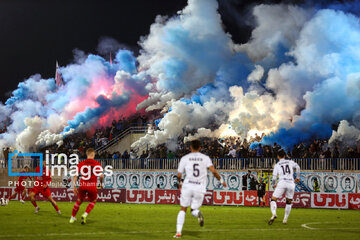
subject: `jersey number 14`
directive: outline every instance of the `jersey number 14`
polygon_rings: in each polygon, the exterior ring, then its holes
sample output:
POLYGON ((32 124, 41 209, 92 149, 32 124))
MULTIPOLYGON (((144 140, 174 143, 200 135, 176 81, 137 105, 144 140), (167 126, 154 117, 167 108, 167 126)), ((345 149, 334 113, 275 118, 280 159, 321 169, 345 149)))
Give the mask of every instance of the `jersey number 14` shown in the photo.
POLYGON ((281 167, 283 171, 283 175, 290 174, 291 172, 289 166, 290 165, 286 165, 284 166, 286 167, 282 166, 281 167))

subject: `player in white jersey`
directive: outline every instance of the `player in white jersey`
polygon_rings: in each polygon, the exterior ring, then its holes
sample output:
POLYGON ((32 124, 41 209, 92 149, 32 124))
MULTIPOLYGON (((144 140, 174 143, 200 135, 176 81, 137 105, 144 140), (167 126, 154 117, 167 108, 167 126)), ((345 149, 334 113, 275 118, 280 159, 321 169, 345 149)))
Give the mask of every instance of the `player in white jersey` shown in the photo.
POLYGON ((284 150, 280 150, 277 155, 279 162, 275 166, 273 171, 272 184, 275 189, 270 204, 272 215, 271 219, 268 222, 269 225, 271 225, 277 217, 276 212, 277 206, 276 202, 278 198, 282 197, 285 192, 286 202, 285 213, 283 221, 283 224, 286 224, 291 210, 294 193, 295 189, 295 185, 294 181, 299 182, 300 178, 300 168, 298 164, 294 161, 285 159, 286 154, 285 154, 284 150), (296 179, 294 180, 294 169, 296 169, 296 179), (279 181, 277 184, 277 178, 279 175, 279 181))
POLYGON ((207 179, 208 168, 213 174, 221 183, 224 187, 228 186, 226 184, 215 169, 209 157, 199 152, 201 148, 200 141, 196 140, 191 142, 190 149, 192 152, 182 157, 179 164, 177 178, 178 178, 179 188, 181 192, 180 204, 181 208, 179 212, 177 217, 176 234, 173 238, 180 238, 185 218, 186 211, 189 206, 191 207, 191 214, 198 219, 200 226, 204 226, 204 218, 202 214, 199 209, 202 205, 205 193, 206 193, 207 179), (185 178, 183 182, 181 182, 182 177, 184 173, 186 174, 185 178))

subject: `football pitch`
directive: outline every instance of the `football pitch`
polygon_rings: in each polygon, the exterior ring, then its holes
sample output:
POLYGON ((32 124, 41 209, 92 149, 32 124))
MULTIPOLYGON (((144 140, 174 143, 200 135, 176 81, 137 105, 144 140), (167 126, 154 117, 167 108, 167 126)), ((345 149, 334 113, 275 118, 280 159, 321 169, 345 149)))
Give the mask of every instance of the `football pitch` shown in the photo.
MULTIPOLYGON (((9 205, 0 207, 0 239, 83 239, 172 239, 175 232, 176 219, 179 207, 174 205, 143 205, 129 204, 97 203, 88 217, 86 225, 81 225, 80 215, 86 210, 87 202, 83 203, 77 215, 78 220, 73 224, 68 223, 74 203, 58 202, 63 215, 57 215, 49 202, 38 202, 40 209, 39 214, 34 214, 34 209, 30 202, 23 204, 13 200, 9 205)), ((193 218, 188 211, 183 231, 183 239, 304 239, 359 239, 360 233, 360 212, 355 210, 296 209, 292 209, 287 226, 282 224, 284 212, 283 208, 278 209, 278 218, 271 227, 267 224, 270 214, 270 208, 214 206, 203 206, 201 209, 205 218, 205 226, 201 228, 198 224, 197 219, 193 218)))

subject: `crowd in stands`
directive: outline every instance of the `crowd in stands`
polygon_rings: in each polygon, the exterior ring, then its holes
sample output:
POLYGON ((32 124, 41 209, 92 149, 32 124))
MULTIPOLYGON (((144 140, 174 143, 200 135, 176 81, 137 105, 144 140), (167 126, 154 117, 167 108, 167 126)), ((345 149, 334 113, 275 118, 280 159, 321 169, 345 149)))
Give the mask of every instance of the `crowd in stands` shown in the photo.
MULTIPOLYGON (((72 153, 77 153, 81 158, 85 158, 86 149, 91 147, 96 149, 102 146, 106 146, 109 142, 123 131, 133 126, 142 127, 149 127, 149 118, 145 115, 137 114, 129 118, 122 118, 118 120, 114 120, 110 126, 99 128, 91 133, 76 133, 66 137, 60 147, 55 144, 51 146, 47 146, 42 150, 46 149, 50 152, 64 153, 69 156, 72 153)), ((257 144, 256 147, 250 147, 252 142, 260 142, 264 136, 256 135, 248 140, 239 137, 215 138, 202 138, 202 152, 208 155, 212 158, 275 158, 278 152, 281 148, 280 144, 267 145, 257 144)), ((327 140, 317 139, 310 143, 301 143, 293 146, 293 148, 287 152, 288 158, 360 158, 360 141, 352 145, 354 147, 340 148, 338 144, 329 145, 327 140)), ((148 159, 172 159, 179 158, 189 152, 189 143, 184 143, 183 138, 179 138, 177 143, 159 145, 154 148, 150 148, 137 153, 132 150, 121 152, 109 152, 103 151, 98 154, 96 158, 103 159, 133 159, 137 158, 148 159)), ((11 149, 7 148, 3 150, 3 156, 7 155, 11 149)), ((154 124, 150 127, 156 128, 154 124)))
MULTIPOLYGON (((250 148, 251 143, 257 141, 261 141, 262 137, 255 135, 256 136, 248 141, 246 139, 242 140, 238 137, 231 137, 218 139, 210 138, 202 138, 202 152, 208 155, 212 158, 275 158, 281 147, 277 142, 272 145, 259 145, 254 148, 250 148)), ((309 144, 302 143, 294 145, 293 149, 287 152, 288 158, 360 158, 360 142, 355 148, 349 147, 343 150, 336 146, 330 146, 326 140, 315 140, 309 144)), ((164 144, 159 145, 155 148, 147 149, 141 152, 136 152, 132 150, 121 152, 101 152, 97 157, 100 159, 133 159, 137 158, 160 159, 172 159, 179 158, 189 152, 189 143, 184 143, 180 138, 175 149, 170 149, 164 144)), ((89 136, 84 133, 76 133, 66 138, 63 145, 59 148, 55 145, 51 146, 50 151, 59 152, 70 154, 73 152, 78 153, 80 156, 85 157, 85 152, 88 147, 98 147, 97 141, 102 138, 104 133, 108 131, 97 130, 93 136, 89 136)))

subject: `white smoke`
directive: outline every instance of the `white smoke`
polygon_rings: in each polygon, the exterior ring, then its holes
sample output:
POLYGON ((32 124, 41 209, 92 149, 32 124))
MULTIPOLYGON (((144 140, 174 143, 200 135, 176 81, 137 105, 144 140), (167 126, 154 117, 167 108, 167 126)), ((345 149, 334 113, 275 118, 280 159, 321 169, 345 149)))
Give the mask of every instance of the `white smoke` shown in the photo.
POLYGON ((252 35, 250 41, 244 44, 236 46, 236 50, 243 52, 243 51, 255 62, 267 58, 274 60, 275 56, 275 52, 279 46, 279 44, 289 48, 298 40, 298 36, 303 26, 310 18, 313 13, 309 11, 296 6, 282 4, 276 5, 268 5, 260 4, 262 5, 255 6, 253 10, 253 14, 256 20, 256 28, 252 31, 252 35))
POLYGON ((214 0, 189 0, 186 8, 179 12, 177 16, 169 19, 158 16, 155 23, 151 25, 150 34, 141 40, 140 44, 142 48, 141 54, 138 58, 141 69, 145 69, 148 74, 158 80, 152 86, 154 92, 159 94, 150 94, 148 99, 138 106, 138 108, 144 108, 151 105, 147 110, 160 109, 167 104, 169 100, 169 96, 176 100, 182 97, 191 95, 196 89, 214 81, 216 74, 222 63, 231 57, 233 46, 230 36, 223 31, 220 15, 217 11, 218 3, 214 0))
POLYGON ((31 148, 35 145, 36 140, 38 136, 41 132, 45 124, 45 120, 37 116, 36 116, 32 118, 25 118, 24 123, 26 127, 16 138, 16 149, 22 152, 29 152, 31 148))
POLYGON ((170 112, 168 112, 160 122, 158 126, 160 130, 156 130, 153 135, 146 135, 133 144, 132 147, 137 148, 146 145, 153 147, 167 142, 167 140, 175 139, 187 132, 201 128, 203 126, 207 126, 211 124, 218 126, 222 124, 220 123, 226 122, 227 114, 230 110, 226 102, 218 101, 211 97, 210 101, 206 102, 202 105, 195 103, 188 104, 182 101, 177 101, 172 104, 172 108, 170 112))
POLYGON ((355 146, 360 139, 360 130, 353 126, 349 124, 349 122, 345 120, 341 120, 337 130, 333 131, 332 135, 329 140, 329 144, 337 144, 343 147, 344 146, 348 147, 355 146))
POLYGON ((74 133, 75 131, 75 129, 70 129, 68 132, 60 134, 54 133, 49 130, 46 130, 40 133, 37 138, 35 143, 37 147, 38 146, 46 146, 51 145, 55 143, 59 146, 61 146, 63 143, 63 139, 68 135, 70 135, 74 133))

